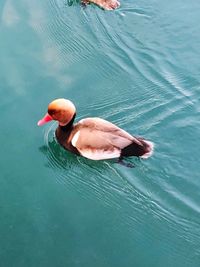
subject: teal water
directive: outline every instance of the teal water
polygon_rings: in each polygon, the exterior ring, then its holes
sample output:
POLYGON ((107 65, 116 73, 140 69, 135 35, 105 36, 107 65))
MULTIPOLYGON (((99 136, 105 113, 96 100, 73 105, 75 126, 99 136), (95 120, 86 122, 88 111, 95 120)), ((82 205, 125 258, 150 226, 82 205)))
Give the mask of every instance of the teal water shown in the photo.
POLYGON ((0 267, 134 267, 200 267, 200 168, 199 161, 200 153, 199 144, 200 116, 200 60, 199 56, 200 46, 200 2, 195 0, 153 1, 142 0, 138 1, 122 0, 120 9, 112 12, 106 12, 92 5, 84 9, 77 4, 69 7, 64 0, 35 1, 13 0, 0 0, 0 111, 1 115, 0 206, 0 267), (77 108, 77 120, 89 116, 99 116, 113 122, 133 134, 143 136, 155 143, 155 152, 152 158, 146 160, 130 159, 136 168, 127 168, 109 161, 95 162, 75 156, 63 150, 54 139, 55 122, 42 128, 37 127, 37 121, 43 116, 50 101, 59 97, 71 98, 77 108))

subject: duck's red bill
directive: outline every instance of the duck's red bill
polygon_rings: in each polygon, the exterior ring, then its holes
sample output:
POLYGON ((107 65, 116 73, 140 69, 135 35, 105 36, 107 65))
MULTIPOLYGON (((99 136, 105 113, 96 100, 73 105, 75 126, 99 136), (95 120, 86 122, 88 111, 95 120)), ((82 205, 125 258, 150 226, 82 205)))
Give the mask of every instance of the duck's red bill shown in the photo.
POLYGON ((47 113, 42 119, 38 121, 37 125, 40 126, 44 125, 45 123, 49 123, 48 122, 53 120, 53 118, 47 113))

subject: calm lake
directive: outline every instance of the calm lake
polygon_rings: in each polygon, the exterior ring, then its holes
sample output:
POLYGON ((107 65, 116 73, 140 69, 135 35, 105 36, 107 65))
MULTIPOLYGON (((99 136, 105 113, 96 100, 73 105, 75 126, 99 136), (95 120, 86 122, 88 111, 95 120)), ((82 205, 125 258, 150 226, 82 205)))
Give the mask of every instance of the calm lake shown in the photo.
POLYGON ((114 11, 105 11, 91 4, 85 8, 76 3, 69 6, 66 0, 36 0, 32 1, 18 0, 0 0, 0 111, 1 115, 0 206, 0 267, 200 267, 200 261, 200 114, 200 0, 176 0, 172 1, 146 0, 135 1, 129 0, 121 0, 121 7, 114 11), (63 97, 72 100, 77 107, 77 120, 87 117, 97 116, 109 120, 136 136, 142 136, 156 144, 153 156, 146 160, 131 158, 127 161, 134 164, 136 168, 128 168, 111 161, 93 161, 78 157, 62 149, 54 138, 55 123, 50 123, 42 127, 37 127, 37 122, 46 112, 48 103, 54 99, 63 97))

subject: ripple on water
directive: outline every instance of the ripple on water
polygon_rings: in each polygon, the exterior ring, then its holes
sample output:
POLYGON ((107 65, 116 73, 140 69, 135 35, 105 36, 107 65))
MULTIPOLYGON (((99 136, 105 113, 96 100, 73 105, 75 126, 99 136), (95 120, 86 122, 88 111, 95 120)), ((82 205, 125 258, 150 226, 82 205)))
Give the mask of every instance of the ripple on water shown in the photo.
MULTIPOLYGON (((76 190, 80 192, 82 196, 86 198, 89 197, 85 193, 85 188, 92 190, 93 194, 103 203, 110 206, 114 205, 116 209, 121 209, 120 199, 126 196, 133 205, 134 202, 135 206, 134 209, 139 209, 138 205, 139 201, 139 195, 141 199, 142 197, 139 192, 132 184, 128 183, 124 174, 120 171, 121 165, 117 165, 112 161, 102 161, 98 162, 92 161, 73 155, 61 148, 55 139, 54 133, 56 124, 52 124, 50 128, 46 129, 45 135, 45 139, 46 153, 48 160, 48 167, 52 168, 56 175, 56 180, 57 182, 67 186, 71 185, 76 188, 76 190)), ((138 159, 132 160, 138 167, 141 163, 138 159)), ((135 218, 131 218, 135 220, 135 218)))
MULTIPOLYGON (((110 87, 102 88, 103 93, 96 92, 95 101, 89 101, 86 106, 79 108, 80 114, 96 115, 107 119, 121 126, 127 126, 131 133, 138 135, 144 134, 146 138, 156 142, 156 147, 154 156, 146 162, 135 159, 130 159, 137 167, 133 169, 128 169, 109 161, 94 162, 71 154, 61 148, 55 139, 54 132, 56 125, 52 124, 45 132, 45 142, 48 165, 55 173, 56 181, 65 186, 72 186, 85 198, 92 197, 87 194, 88 190, 104 205, 112 206, 120 211, 124 210, 125 217, 121 218, 119 223, 128 225, 130 231, 134 231, 132 227, 132 222, 138 222, 143 224, 144 214, 151 214, 156 221, 164 221, 169 228, 177 232, 179 238, 184 238, 190 242, 199 237, 197 233, 199 208, 197 199, 193 198, 192 193, 183 188, 190 188, 195 193, 197 182, 177 174, 177 169, 181 170, 186 160, 182 163, 179 159, 181 149, 171 149, 181 145, 177 133, 186 125, 192 127, 194 123, 193 110, 197 116, 199 98, 198 94, 199 88, 198 82, 194 82, 193 89, 188 88, 187 80, 180 70, 175 72, 176 63, 167 58, 166 50, 157 51, 155 47, 148 47, 137 33, 130 34, 120 23, 125 19, 119 12, 130 12, 134 15, 144 17, 146 22, 151 22, 153 11, 136 7, 132 8, 129 3, 118 11, 112 13, 109 21, 105 13, 101 13, 96 9, 89 9, 82 11, 79 6, 69 9, 74 13, 73 20, 68 15, 69 10, 60 1, 50 1, 53 22, 42 26, 37 25, 38 29, 46 35, 47 44, 55 42, 58 50, 58 60, 69 65, 81 61, 93 64, 94 49, 99 56, 98 67, 97 77, 110 80, 112 76, 103 69, 112 70, 112 75, 116 78, 119 72, 124 78, 124 82, 120 84, 122 88, 119 93, 113 89, 118 88, 118 80, 114 79, 110 87), (132 81, 133 87, 126 88, 132 81), (126 85, 126 77, 131 80, 126 85), (187 122, 183 121, 187 113, 187 122), (79 35, 74 29, 79 29, 79 35), (111 20, 114 15, 116 20, 111 20)), ((148 238, 158 238, 155 231, 153 237, 149 236, 148 238)), ((167 236, 165 244, 170 244, 167 236)))
MULTIPOLYGON (((86 160, 88 159, 81 158, 70 153, 61 148, 55 139, 54 133, 56 124, 54 124, 49 128, 48 128, 45 134, 45 144, 47 148, 47 154, 49 167, 50 167, 56 171, 57 181, 66 184, 71 184, 76 187, 77 182, 85 185, 95 191, 96 195, 100 197, 103 193, 103 189, 107 187, 114 190, 119 190, 120 188, 117 182, 111 181, 104 173, 108 167, 109 171, 113 168, 106 162, 96 162, 86 160), (91 173, 92 172, 92 176, 88 175, 88 177, 84 176, 83 177, 83 173, 91 173), (103 182, 99 185, 99 178, 103 182)), ((77 190, 81 190, 81 188, 77 187, 77 190)))
MULTIPOLYGON (((152 171, 150 167, 143 165, 141 161, 135 160, 136 168, 134 169, 125 169, 120 165, 116 165, 109 161, 95 162, 72 155, 61 148, 55 139, 54 132, 56 125, 54 122, 45 132, 45 144, 47 148, 46 154, 48 159, 48 166, 53 169, 56 175, 56 181, 61 184, 68 187, 69 185, 75 188, 81 194, 83 198, 87 198, 89 196, 85 192, 85 188, 92 191, 96 198, 100 200, 103 205, 112 206, 119 210, 123 209, 123 202, 125 201, 129 207, 129 208, 134 210, 134 213, 128 212, 123 220, 124 223, 131 227, 133 221, 142 223, 142 217, 138 216, 137 218, 133 217, 136 211, 139 215, 144 212, 151 213, 160 220, 164 220, 171 224, 171 227, 176 227, 177 217, 182 218, 181 223, 185 226, 187 225, 187 221, 180 215, 174 214, 176 208, 170 209, 173 196, 172 192, 170 195, 170 201, 162 201, 166 198, 159 197, 160 193, 163 197, 163 184, 157 181, 152 184, 152 182, 148 180, 147 173, 152 171), (138 179, 138 172, 142 173, 144 177, 138 179), (151 190, 151 186, 153 186, 152 192, 151 190)), ((192 234, 191 230, 188 234, 192 234)))

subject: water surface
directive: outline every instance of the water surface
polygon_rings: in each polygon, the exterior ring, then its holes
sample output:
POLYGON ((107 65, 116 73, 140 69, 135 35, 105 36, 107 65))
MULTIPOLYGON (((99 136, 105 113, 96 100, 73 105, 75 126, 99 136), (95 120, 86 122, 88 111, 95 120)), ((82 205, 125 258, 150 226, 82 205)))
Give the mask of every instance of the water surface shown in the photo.
POLYGON ((42 1, 0 0, 0 93, 1 129, 0 228, 0 267, 62 267, 66 266, 107 267, 113 266, 118 267, 200 267, 200 206, 199 152, 200 72, 199 58, 200 42, 200 1, 176 1, 165 2, 156 0, 122 1, 119 9, 112 12, 106 12, 92 5, 84 9, 77 4, 68 6, 66 1, 59 0, 42 1), (155 152, 152 158, 147 160, 129 159, 136 167, 132 169, 107 161, 95 162, 75 156, 63 150, 54 139, 55 122, 39 129, 36 124, 46 110, 49 101, 59 97, 71 98, 77 108, 77 120, 89 116, 97 116, 110 120, 133 134, 143 136, 155 143, 155 152))

